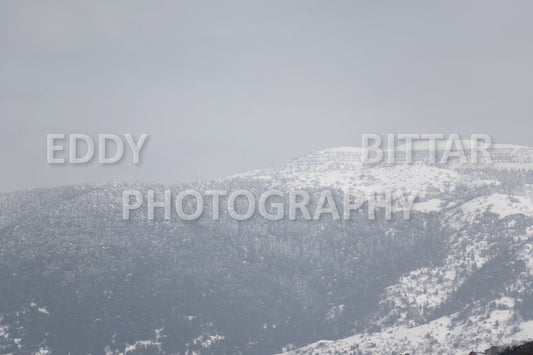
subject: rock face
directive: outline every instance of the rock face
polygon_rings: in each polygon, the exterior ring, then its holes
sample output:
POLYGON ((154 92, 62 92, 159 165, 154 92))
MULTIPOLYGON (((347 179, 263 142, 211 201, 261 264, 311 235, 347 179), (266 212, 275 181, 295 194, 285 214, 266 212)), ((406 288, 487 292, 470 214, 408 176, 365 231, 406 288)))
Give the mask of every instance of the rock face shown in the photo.
POLYGON ((285 351, 296 353, 467 354, 470 350, 522 341, 533 338, 533 204, 529 195, 533 185, 533 148, 512 146, 495 146, 491 152, 495 164, 474 166, 426 164, 421 151, 417 164, 360 164, 360 148, 333 148, 306 155, 277 167, 245 173, 210 182, 167 187, 154 185, 98 184, 0 194, 0 353, 145 354, 202 354, 239 353, 270 354, 285 351), (341 191, 416 190, 421 192, 408 221, 397 210, 389 222, 379 214, 373 221, 363 212, 344 222, 325 217, 317 221, 269 221, 259 218, 238 222, 223 214, 218 222, 204 215, 196 221, 166 220, 159 214, 154 222, 144 219, 145 210, 136 211, 128 222, 122 219, 122 193, 123 189, 160 190, 167 188, 177 192, 187 189, 248 189, 257 193, 274 188, 284 191, 298 187, 314 194, 325 188, 341 191))

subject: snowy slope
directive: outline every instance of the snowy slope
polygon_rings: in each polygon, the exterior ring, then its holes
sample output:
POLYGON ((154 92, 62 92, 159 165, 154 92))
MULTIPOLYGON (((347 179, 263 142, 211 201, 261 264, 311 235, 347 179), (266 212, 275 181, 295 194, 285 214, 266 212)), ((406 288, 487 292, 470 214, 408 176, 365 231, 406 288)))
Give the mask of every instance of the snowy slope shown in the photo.
POLYGON ((421 188, 427 195, 426 199, 415 204, 414 210, 423 213, 437 213, 447 234, 446 245, 447 254, 438 265, 415 268, 399 277, 395 283, 385 288, 379 299, 379 306, 369 330, 338 340, 322 340, 286 353, 291 354, 434 354, 466 354, 473 349, 482 350, 497 344, 510 344, 533 339, 533 319, 524 317, 517 304, 522 303, 522 309, 533 305, 524 306, 524 298, 529 300, 533 283, 533 203, 530 192, 532 148, 499 144, 492 151, 495 164, 478 167, 412 165, 403 167, 409 172, 404 174, 401 166, 371 167, 362 174, 373 175, 377 187, 384 181, 392 188, 421 188), (506 266, 500 265, 501 269, 509 268, 509 273, 499 275, 498 263, 509 262, 506 266))
MULTIPOLYGON (((492 150, 494 164, 475 166, 430 164, 426 162, 366 165, 361 163, 361 149, 352 147, 331 148, 308 154, 275 167, 240 174, 214 181, 175 186, 110 183, 24 191, 0 195, 0 285, 8 285, 0 290, 0 353, 48 353, 167 354, 176 353, 201 354, 236 353, 273 354, 293 347, 292 353, 417 354, 467 354, 471 349, 482 350, 492 344, 508 344, 533 338, 533 168, 533 148, 498 144, 492 150), (368 220, 362 213, 349 221, 280 221, 271 223, 259 218, 240 223, 223 216, 219 222, 205 217, 195 222, 142 220, 145 209, 128 222, 122 220, 122 193, 123 189, 160 190, 169 188, 176 192, 186 189, 249 189, 255 192, 273 188, 285 191, 289 189, 351 191, 420 191, 411 220, 368 220)), ((424 159, 424 150, 418 150, 416 156, 424 159)))

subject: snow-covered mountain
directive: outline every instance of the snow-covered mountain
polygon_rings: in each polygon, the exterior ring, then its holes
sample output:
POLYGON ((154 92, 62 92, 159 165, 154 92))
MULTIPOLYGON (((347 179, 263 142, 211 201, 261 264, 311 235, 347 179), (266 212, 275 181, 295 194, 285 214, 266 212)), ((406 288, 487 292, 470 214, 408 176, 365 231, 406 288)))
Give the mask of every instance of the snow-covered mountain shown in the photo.
POLYGON ((360 148, 348 147, 328 149, 305 155, 276 167, 240 174, 216 181, 173 186, 121 184, 96 184, 0 194, 0 353, 184 354, 235 353, 271 354, 286 351, 295 353, 414 354, 461 354, 499 344, 508 344, 533 338, 533 148, 497 144, 490 150, 494 163, 476 165, 428 164, 423 146, 416 149, 414 164, 362 164, 360 148), (148 221, 140 208, 129 221, 122 220, 122 190, 168 189, 179 192, 185 189, 248 189, 252 191, 302 189, 314 194, 328 187, 337 193, 391 190, 420 192, 409 221, 397 210, 390 221, 382 217, 370 221, 363 212, 346 221, 326 217, 316 221, 267 221, 258 217, 239 222, 223 214, 219 222, 204 216, 195 221, 163 220, 148 221))

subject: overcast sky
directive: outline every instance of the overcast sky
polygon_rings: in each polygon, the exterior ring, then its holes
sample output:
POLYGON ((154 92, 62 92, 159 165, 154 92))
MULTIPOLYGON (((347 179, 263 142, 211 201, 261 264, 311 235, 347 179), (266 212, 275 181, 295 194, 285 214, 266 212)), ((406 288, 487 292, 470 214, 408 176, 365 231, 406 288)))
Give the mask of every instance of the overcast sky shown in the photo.
POLYGON ((488 133, 498 142, 533 146, 532 118, 533 114, 533 2, 529 1, 287 1, 85 1, 10 1, 0 2, 0 157, 2 164, 0 191, 110 180, 175 183, 216 178, 243 171, 275 165, 305 153, 329 147, 359 145, 363 133, 472 133, 488 133), (49 166, 46 162, 46 133, 85 133, 97 138, 98 133, 129 134, 149 133, 141 165, 133 167, 126 161, 118 165, 49 166))

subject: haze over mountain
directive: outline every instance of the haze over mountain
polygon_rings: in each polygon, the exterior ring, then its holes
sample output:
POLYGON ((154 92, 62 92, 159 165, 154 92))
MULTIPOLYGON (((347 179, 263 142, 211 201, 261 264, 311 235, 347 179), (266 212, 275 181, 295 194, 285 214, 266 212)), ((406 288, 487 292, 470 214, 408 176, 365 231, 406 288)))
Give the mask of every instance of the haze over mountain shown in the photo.
POLYGON ((498 144, 491 149, 494 164, 425 164, 426 150, 415 151, 416 164, 361 164, 361 148, 347 147, 327 149, 306 155, 279 166, 231 176, 225 179, 175 186, 102 183, 0 194, 0 353, 107 354, 205 354, 238 353, 271 354, 289 350, 298 353, 459 354, 496 345, 533 339, 533 204, 530 194, 533 183, 533 148, 498 144), (315 196, 323 189, 333 189, 335 198, 340 200, 343 191, 421 191, 408 221, 398 209, 389 222, 380 211, 374 221, 367 218, 366 205, 349 220, 334 220, 327 216, 317 221, 267 221, 258 216, 246 221, 233 221, 222 209, 220 221, 213 221, 207 213, 196 221, 164 220, 161 212, 153 222, 146 219, 146 208, 133 211, 131 220, 122 219, 122 190, 130 189, 162 191, 167 188, 177 192, 187 189, 248 189, 258 194, 269 189, 304 189, 315 196))

